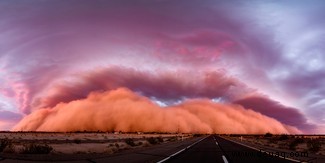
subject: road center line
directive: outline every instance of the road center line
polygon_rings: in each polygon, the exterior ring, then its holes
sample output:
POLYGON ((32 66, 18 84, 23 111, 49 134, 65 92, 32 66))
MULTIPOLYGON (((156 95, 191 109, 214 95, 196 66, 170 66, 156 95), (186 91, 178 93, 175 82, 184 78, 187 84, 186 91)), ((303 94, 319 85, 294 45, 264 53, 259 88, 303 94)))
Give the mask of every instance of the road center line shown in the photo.
POLYGON ((218 142, 216 142, 217 147, 218 146, 218 142))
POLYGON ((224 155, 222 155, 222 160, 223 158, 224 163, 228 163, 228 161, 224 155))

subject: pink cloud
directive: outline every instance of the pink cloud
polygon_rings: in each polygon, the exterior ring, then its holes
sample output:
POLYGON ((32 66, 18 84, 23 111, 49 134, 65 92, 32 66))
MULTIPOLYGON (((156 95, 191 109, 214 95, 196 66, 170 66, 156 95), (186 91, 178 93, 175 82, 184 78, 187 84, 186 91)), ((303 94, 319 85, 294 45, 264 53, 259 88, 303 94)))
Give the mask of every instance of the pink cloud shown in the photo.
POLYGON ((230 35, 225 32, 205 31, 199 32, 197 31, 190 34, 185 34, 178 36, 169 36, 165 34, 162 34, 155 36, 156 41, 155 48, 155 54, 162 59, 169 60, 171 56, 179 62, 184 62, 188 64, 192 64, 205 63, 219 59, 220 55, 224 55, 240 53, 245 53, 239 42, 234 37, 230 35))

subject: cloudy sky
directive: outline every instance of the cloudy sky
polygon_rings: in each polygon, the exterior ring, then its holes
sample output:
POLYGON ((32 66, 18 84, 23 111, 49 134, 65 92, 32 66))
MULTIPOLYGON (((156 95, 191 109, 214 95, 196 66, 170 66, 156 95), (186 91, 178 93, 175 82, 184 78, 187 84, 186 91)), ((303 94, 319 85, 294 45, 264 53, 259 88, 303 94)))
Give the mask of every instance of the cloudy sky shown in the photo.
MULTIPOLYGON (((24 129, 37 130, 36 126, 29 128, 25 126, 45 110, 66 109, 75 102, 91 101, 88 95, 97 92, 102 92, 102 97, 112 97, 111 93, 129 92, 125 96, 132 98, 134 94, 153 104, 150 108, 168 109, 194 107, 196 106, 195 100, 201 100, 203 106, 209 101, 213 107, 230 106, 231 110, 240 107, 280 123, 297 129, 304 133, 325 133, 325 20, 325 4, 322 0, 302 1, 285 0, 280 2, 272 0, 259 1, 185 0, 95 0, 58 0, 54 1, 36 0, 1 0, 0 8, 0 130, 11 130, 17 123, 16 130, 24 129), (63 104, 65 108, 58 108, 58 104, 63 104)), ((131 115, 126 114, 113 123, 121 123, 131 115)), ((104 113, 99 119, 116 112, 104 113)), ((201 113, 199 108, 196 113, 190 112, 196 116, 201 113)), ((228 124, 216 122, 212 125, 226 125, 228 124)), ((87 120, 92 121, 94 117, 88 116, 87 120)), ((171 121, 176 117, 171 117, 166 121, 171 121)), ((104 123, 111 123, 108 118, 104 123)), ((61 130, 58 127, 52 130, 61 130)), ((108 105, 105 109, 111 109, 108 105)), ((249 114, 243 111, 243 115, 249 114)))

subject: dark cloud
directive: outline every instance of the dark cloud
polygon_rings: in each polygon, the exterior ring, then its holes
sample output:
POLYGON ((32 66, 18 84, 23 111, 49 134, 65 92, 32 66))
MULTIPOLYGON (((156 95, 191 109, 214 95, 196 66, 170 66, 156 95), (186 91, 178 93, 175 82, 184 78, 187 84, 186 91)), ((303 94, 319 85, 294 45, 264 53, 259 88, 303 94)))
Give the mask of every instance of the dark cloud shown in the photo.
POLYGON ((234 102, 234 103, 239 104, 248 109, 252 109, 263 114, 276 119, 283 123, 290 125, 295 126, 302 130, 309 131, 311 131, 317 127, 308 123, 306 118, 298 109, 290 107, 285 106, 280 103, 263 96, 252 96, 246 98, 235 101, 234 102))
POLYGON ((64 82, 53 86, 50 91, 54 94, 48 94, 42 95, 42 97, 34 101, 34 107, 52 107, 61 102, 67 102, 78 99, 85 98, 90 92, 97 91, 104 91, 114 89, 121 87, 126 87, 132 90, 148 97, 153 97, 162 100, 172 100, 184 98, 217 98, 215 97, 233 98, 232 96, 239 95, 242 91, 246 89, 244 85, 235 79, 226 75, 225 71, 219 70, 199 73, 198 71, 180 71, 168 72, 156 70, 157 71, 143 71, 130 68, 125 68, 117 66, 81 74, 77 78, 77 82, 64 82))

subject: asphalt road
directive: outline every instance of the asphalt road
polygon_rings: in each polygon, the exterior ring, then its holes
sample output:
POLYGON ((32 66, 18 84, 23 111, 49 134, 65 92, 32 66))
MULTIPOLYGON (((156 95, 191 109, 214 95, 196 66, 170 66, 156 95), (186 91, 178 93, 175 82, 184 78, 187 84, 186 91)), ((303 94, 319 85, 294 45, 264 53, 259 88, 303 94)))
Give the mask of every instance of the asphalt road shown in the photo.
POLYGON ((255 163, 288 163, 293 162, 276 156, 271 156, 252 149, 238 144, 222 138, 217 136, 212 136, 212 135, 202 141, 191 148, 172 158, 166 161, 168 163, 181 163, 185 162, 212 163, 255 163))
POLYGON ((209 163, 210 162, 216 163, 221 162, 219 163, 224 163, 222 156, 223 155, 223 151, 217 146, 216 142, 213 137, 214 136, 209 136, 209 137, 203 140, 197 144, 187 150, 173 158, 165 162, 171 163, 186 162, 209 163))

